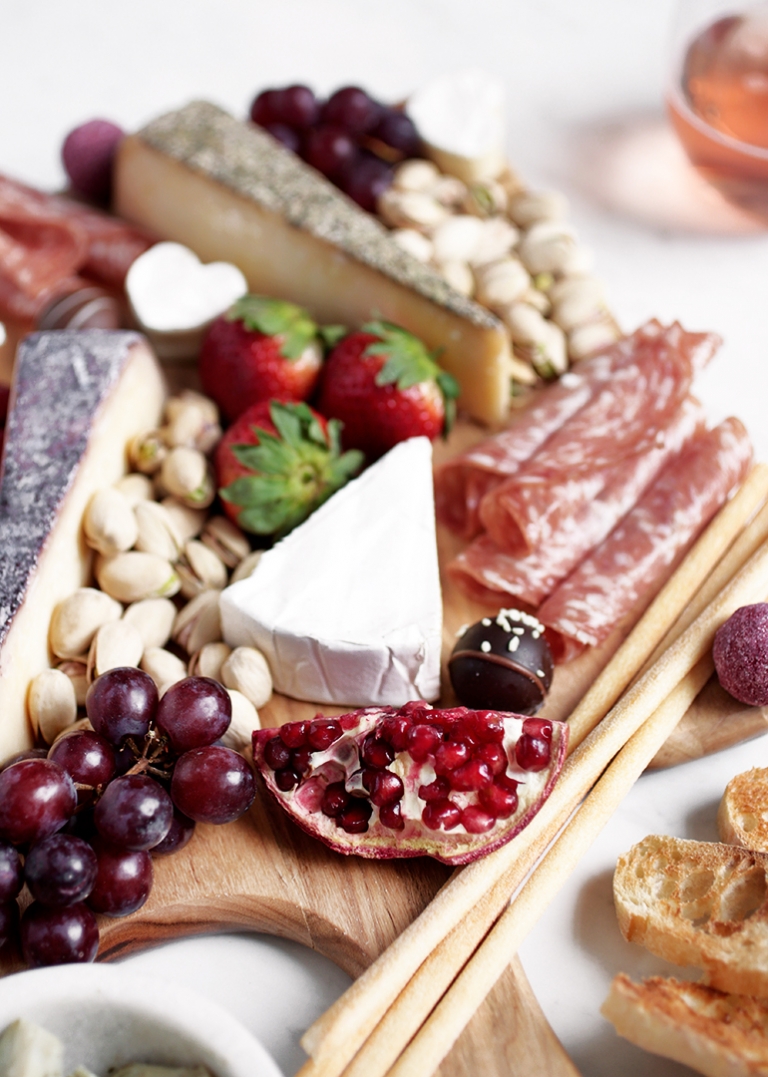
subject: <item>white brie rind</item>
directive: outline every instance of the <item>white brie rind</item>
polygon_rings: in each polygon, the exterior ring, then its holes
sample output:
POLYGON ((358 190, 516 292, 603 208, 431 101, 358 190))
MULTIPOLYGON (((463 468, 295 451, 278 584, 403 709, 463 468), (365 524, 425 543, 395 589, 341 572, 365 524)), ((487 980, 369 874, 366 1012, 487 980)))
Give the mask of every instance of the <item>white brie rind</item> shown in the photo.
POLYGON ((434 700, 439 695, 442 609, 436 544, 430 440, 420 437, 403 442, 331 498, 304 523, 262 556, 252 576, 225 589, 221 598, 223 637, 229 645, 254 645, 267 656, 277 691, 298 699, 348 706, 399 705, 414 699, 434 700))

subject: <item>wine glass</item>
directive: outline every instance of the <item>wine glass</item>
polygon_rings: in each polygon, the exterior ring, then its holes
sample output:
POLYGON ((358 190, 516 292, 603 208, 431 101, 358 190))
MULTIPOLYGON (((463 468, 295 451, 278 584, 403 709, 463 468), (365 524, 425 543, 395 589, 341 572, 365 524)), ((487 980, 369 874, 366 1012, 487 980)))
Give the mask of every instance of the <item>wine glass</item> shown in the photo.
POLYGON ((737 10, 724 0, 684 0, 679 4, 673 32, 673 56, 672 75, 667 94, 667 106, 671 122, 694 166, 733 203, 768 222, 768 1, 737 10))

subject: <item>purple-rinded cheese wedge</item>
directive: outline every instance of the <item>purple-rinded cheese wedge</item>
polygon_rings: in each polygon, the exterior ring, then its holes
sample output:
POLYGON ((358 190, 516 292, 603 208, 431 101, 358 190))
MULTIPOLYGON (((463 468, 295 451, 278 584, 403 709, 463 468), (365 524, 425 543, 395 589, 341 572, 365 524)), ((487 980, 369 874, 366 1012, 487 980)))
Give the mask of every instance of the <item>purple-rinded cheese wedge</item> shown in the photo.
POLYGON ((31 744, 26 714, 26 692, 31 679, 50 664, 47 633, 52 611, 60 600, 88 582, 91 558, 83 539, 81 522, 86 505, 96 489, 113 484, 126 470, 126 444, 133 435, 158 425, 165 393, 163 375, 143 336, 121 330, 45 331, 29 336, 20 345, 15 367, 0 483, 0 762, 31 744))

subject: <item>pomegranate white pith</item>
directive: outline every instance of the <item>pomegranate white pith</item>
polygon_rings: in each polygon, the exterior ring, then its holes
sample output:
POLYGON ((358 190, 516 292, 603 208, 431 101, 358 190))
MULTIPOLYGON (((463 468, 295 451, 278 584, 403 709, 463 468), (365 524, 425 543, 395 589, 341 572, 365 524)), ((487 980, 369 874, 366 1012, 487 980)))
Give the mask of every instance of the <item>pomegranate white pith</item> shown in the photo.
POLYGON ((562 723, 492 711, 471 711, 462 707, 441 711, 416 701, 399 708, 366 708, 332 719, 318 719, 254 733, 254 760, 270 792, 299 825, 338 852, 372 858, 386 858, 428 855, 449 864, 467 863, 508 841, 530 821, 551 791, 566 755, 567 727, 562 723))

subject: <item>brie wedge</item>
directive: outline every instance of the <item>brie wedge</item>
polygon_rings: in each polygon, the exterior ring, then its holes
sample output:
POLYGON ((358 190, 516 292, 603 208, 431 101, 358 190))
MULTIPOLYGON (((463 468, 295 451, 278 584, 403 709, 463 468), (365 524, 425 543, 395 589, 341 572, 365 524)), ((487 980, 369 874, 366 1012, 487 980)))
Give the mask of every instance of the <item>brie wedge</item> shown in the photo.
POLYGON ((232 646, 252 645, 266 654, 277 690, 298 699, 349 706, 400 705, 415 699, 433 700, 439 695, 442 608, 436 545, 430 442, 421 436, 401 443, 317 510, 308 520, 262 556, 252 576, 227 588, 220 597, 224 640, 232 646))
POLYGON ((91 554, 84 542, 81 523, 87 503, 96 489, 113 484, 126 470, 126 444, 133 435, 158 425, 165 393, 162 373, 144 338, 137 333, 105 330, 39 332, 26 338, 19 347, 6 432, 0 493, 0 762, 31 745, 31 735, 26 716, 26 693, 33 676, 49 666, 48 628, 56 603, 88 582, 91 554))

